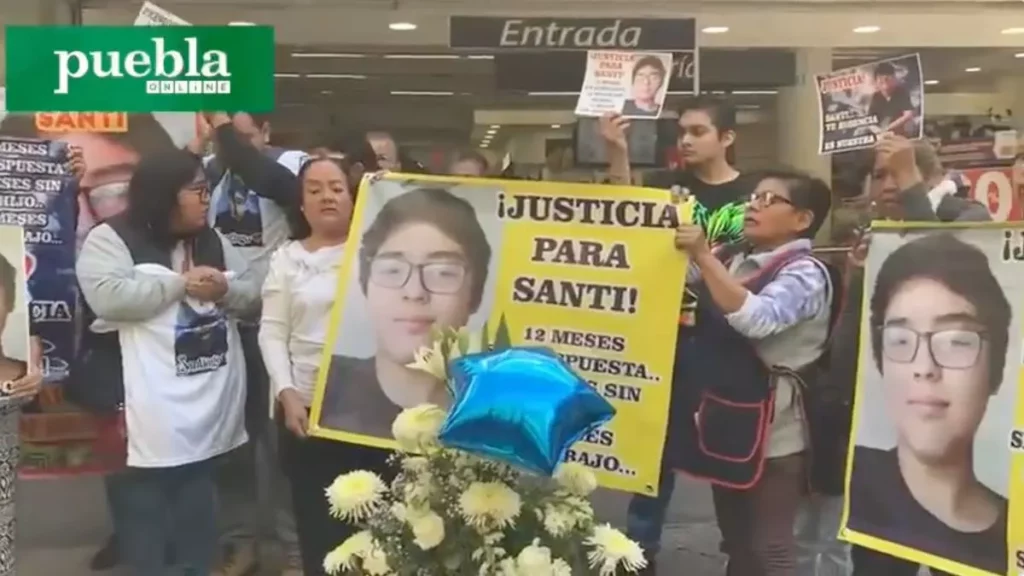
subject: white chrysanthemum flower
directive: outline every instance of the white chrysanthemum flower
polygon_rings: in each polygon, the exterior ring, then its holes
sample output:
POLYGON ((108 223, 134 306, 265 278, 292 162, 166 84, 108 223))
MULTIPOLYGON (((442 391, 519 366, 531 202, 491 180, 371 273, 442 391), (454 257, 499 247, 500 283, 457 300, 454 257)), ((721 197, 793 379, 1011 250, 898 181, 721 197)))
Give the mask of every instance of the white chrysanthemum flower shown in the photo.
POLYGON ((409 514, 408 521, 413 534, 415 544, 422 550, 429 550, 439 545, 445 539, 445 529, 443 519, 437 514, 430 510, 423 512, 418 512, 414 514, 409 514))
POLYGON ((521 498, 517 493, 502 482, 473 482, 460 497, 459 506, 462 517, 471 525, 478 529, 484 528, 490 525, 501 527, 511 527, 521 511, 521 498))
POLYGON ((325 490, 330 507, 331 515, 343 521, 360 521, 365 519, 381 506, 383 494, 387 491, 387 487, 383 480, 375 473, 363 470, 358 470, 340 476, 325 490))
POLYGON ((444 340, 436 338, 430 347, 425 346, 416 351, 414 355, 414 361, 406 366, 409 368, 422 371, 427 373, 441 381, 447 381, 447 361, 443 353, 444 340))
POLYGON ((332 551, 324 558, 323 565, 325 571, 332 576, 355 569, 355 559, 365 557, 374 547, 371 533, 365 530, 356 533, 347 539, 332 551))
POLYGON ((403 470, 414 473, 424 472, 429 466, 429 461, 427 458, 420 456, 407 456, 402 460, 401 465, 403 470))
POLYGON ((557 558, 552 561, 552 567, 551 576, 572 576, 572 569, 569 563, 562 559, 557 558))
POLYGON ((585 544, 591 547, 587 554, 588 562, 591 568, 598 569, 600 576, 613 576, 620 565, 632 573, 646 567, 647 563, 640 545, 630 539, 621 532, 607 524, 595 526, 592 535, 586 539, 585 544))
POLYGON ((362 567, 366 572, 372 576, 386 576, 392 573, 386 554, 377 546, 373 546, 369 552, 362 558, 362 567))
POLYGON ((564 488, 574 494, 580 496, 589 496, 597 487, 597 481, 595 475, 587 468, 581 464, 574 462, 567 462, 561 464, 557 469, 554 475, 555 480, 564 488))
POLYGON ((445 411, 433 404, 423 404, 404 410, 396 417, 392 425, 392 433, 401 451, 409 453, 419 453, 433 449, 438 446, 438 433, 447 415, 445 411))
POLYGON ((554 537, 559 538, 564 536, 574 529, 578 521, 577 516, 567 509, 558 506, 546 505, 542 513, 542 521, 545 531, 554 537))
POLYGON ((532 544, 522 549, 516 559, 516 564, 520 574, 538 576, 542 575, 546 576, 551 574, 552 570, 552 555, 550 549, 539 545, 539 540, 535 539, 532 544))

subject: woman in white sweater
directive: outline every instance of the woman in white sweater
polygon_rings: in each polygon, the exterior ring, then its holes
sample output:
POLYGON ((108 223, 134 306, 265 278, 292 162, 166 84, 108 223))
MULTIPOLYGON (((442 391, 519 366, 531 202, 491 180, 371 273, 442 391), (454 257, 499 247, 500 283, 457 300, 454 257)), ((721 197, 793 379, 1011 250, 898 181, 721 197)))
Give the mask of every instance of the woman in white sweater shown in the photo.
POLYGON ((291 218, 293 240, 281 247, 272 258, 263 289, 263 310, 259 338, 260 346, 278 405, 279 450, 283 471, 289 477, 304 576, 324 575, 323 558, 331 549, 353 532, 353 528, 331 517, 323 495, 325 488, 340 474, 354 469, 386 470, 387 451, 359 445, 308 437, 309 411, 326 336, 329 313, 334 300, 342 252, 348 233, 354 198, 349 186, 344 161, 329 155, 313 156, 297 174, 302 187, 300 201, 291 218))

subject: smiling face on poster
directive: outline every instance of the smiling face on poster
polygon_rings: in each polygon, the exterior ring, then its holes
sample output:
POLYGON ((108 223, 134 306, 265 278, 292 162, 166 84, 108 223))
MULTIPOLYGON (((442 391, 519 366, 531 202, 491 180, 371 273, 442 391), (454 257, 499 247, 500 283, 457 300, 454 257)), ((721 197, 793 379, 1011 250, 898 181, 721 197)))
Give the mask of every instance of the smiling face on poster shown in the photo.
POLYGON ((1017 503, 1011 479, 1011 441, 1020 400, 1021 311, 1016 298, 1024 289, 1019 259, 1024 260, 1024 250, 1013 251, 1021 231, 990 226, 959 230, 875 230, 865 272, 866 306, 861 332, 861 365, 857 394, 846 528, 852 541, 952 573, 1007 574, 1012 502, 1017 503))
POLYGON ((660 115, 668 87, 668 77, 672 70, 672 54, 666 53, 624 52, 616 51, 589 51, 587 61, 587 68, 576 109, 576 116, 589 117, 601 116, 607 113, 617 113, 628 118, 656 118, 660 115))

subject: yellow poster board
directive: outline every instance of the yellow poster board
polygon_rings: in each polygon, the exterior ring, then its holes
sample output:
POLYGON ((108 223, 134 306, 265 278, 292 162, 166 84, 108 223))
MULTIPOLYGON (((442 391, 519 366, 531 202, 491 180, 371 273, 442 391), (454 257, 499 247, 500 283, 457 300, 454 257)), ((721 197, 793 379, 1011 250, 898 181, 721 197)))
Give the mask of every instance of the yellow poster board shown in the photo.
POLYGON ((615 186, 455 178, 395 174, 363 181, 344 255, 311 417, 312 435, 380 447, 394 447, 389 427, 400 409, 424 402, 447 403, 445 387, 405 368, 416 349, 429 341, 430 327, 467 327, 471 330, 505 331, 511 344, 551 347, 617 409, 617 416, 573 446, 565 457, 593 468, 602 487, 655 495, 667 423, 678 318, 687 262, 685 255, 674 247, 674 232, 680 221, 690 221, 691 204, 674 204, 667 191, 615 186))
POLYGON ((865 268, 857 384, 847 471, 846 497, 840 537, 855 544, 961 576, 1015 575, 1024 573, 1024 407, 1020 393, 1024 304, 1024 225, 1020 223, 922 224, 875 222, 865 268))

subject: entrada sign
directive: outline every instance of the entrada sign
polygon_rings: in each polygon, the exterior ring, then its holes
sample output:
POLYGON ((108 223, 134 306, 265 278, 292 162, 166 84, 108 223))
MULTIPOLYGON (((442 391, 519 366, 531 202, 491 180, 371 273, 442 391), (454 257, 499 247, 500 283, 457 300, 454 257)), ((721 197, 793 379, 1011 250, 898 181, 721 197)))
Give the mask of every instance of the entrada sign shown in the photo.
POLYGON ((695 49, 695 19, 633 19, 625 18, 605 19, 583 18, 507 18, 452 16, 449 23, 449 46, 453 48, 476 49, 555 50, 623 49, 638 50, 682 51, 695 49))

